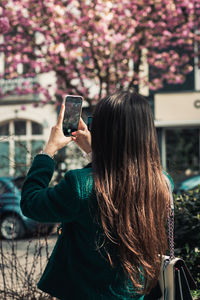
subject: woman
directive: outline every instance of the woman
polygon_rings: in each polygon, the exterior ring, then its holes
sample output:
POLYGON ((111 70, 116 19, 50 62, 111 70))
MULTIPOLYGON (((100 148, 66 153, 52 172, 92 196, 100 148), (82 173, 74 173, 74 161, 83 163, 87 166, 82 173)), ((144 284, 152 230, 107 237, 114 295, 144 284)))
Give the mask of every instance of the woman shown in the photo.
POLYGON ((73 137, 64 137, 62 129, 64 106, 62 105, 57 124, 52 129, 49 140, 42 153, 36 156, 29 171, 22 190, 21 208, 24 214, 29 217, 41 222, 62 222, 62 230, 43 275, 38 284, 40 289, 60 299, 78 300, 83 299, 142 299, 156 283, 159 275, 161 255, 166 253, 167 245, 165 226, 169 203, 169 194, 165 178, 162 171, 153 118, 148 102, 140 95, 132 91, 121 91, 105 98, 97 104, 92 121, 91 138, 86 126, 81 119, 78 131, 73 133, 73 137), (92 152, 92 168, 86 168, 68 171, 59 184, 53 187, 48 187, 54 171, 54 162, 52 158, 56 152, 73 140, 87 153, 92 152))

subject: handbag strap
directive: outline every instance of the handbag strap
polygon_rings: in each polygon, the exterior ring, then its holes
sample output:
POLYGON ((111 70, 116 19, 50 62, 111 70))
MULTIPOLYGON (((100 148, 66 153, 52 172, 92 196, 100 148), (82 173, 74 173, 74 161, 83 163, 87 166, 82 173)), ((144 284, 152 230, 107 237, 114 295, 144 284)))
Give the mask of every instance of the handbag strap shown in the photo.
POLYGON ((166 180, 170 195, 170 207, 167 219, 168 231, 169 250, 170 255, 170 259, 171 261, 174 257, 175 259, 174 248, 174 201, 172 191, 171 184, 169 178, 166 176, 165 175, 166 180))

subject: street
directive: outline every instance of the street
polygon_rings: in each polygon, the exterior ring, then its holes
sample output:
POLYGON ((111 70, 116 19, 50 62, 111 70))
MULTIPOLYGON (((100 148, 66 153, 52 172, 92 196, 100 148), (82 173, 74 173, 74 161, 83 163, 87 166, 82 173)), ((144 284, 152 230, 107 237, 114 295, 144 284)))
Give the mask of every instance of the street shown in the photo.
MULTIPOLYGON (((0 241, 0 299, 32 299, 31 296, 41 296, 39 291, 37 290, 36 285, 44 269, 48 259, 49 258, 55 244, 58 235, 52 234, 48 238, 42 237, 36 238, 32 238, 15 241, 0 241)), ((49 299, 45 297, 41 299, 49 299)))

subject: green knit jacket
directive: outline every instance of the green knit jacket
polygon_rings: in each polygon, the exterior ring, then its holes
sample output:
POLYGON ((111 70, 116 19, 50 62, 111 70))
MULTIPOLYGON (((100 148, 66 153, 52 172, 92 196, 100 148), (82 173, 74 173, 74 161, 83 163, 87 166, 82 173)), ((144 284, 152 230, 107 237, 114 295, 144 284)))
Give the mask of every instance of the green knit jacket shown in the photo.
POLYGON ((77 300, 108 300, 112 299, 131 300, 138 299, 142 300, 144 296, 137 294, 123 273, 120 267, 111 268, 103 248, 99 249, 97 245, 102 241, 103 233, 98 217, 97 200, 93 187, 92 168, 84 168, 67 172, 59 184, 49 188, 49 183, 52 177, 54 170, 54 161, 46 155, 42 154, 36 156, 28 173, 22 189, 21 208, 24 215, 37 221, 42 222, 49 222, 62 223, 62 232, 58 237, 56 244, 42 276, 38 284, 38 288, 60 299, 77 300))

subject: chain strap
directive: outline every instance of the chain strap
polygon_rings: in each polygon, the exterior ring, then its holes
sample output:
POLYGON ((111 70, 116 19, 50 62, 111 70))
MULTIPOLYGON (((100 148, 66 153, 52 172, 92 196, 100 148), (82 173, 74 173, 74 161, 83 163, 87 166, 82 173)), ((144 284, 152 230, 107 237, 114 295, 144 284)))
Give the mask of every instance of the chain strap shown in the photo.
POLYGON ((174 208, 170 213, 167 219, 168 227, 168 237, 169 245, 170 259, 171 261, 174 257, 175 259, 174 250, 174 208))
POLYGON ((174 201, 171 186, 171 184, 167 176, 165 176, 168 187, 170 194, 170 206, 169 213, 167 218, 168 232, 168 239, 169 245, 170 259, 171 261, 174 257, 175 259, 174 248, 174 201))

